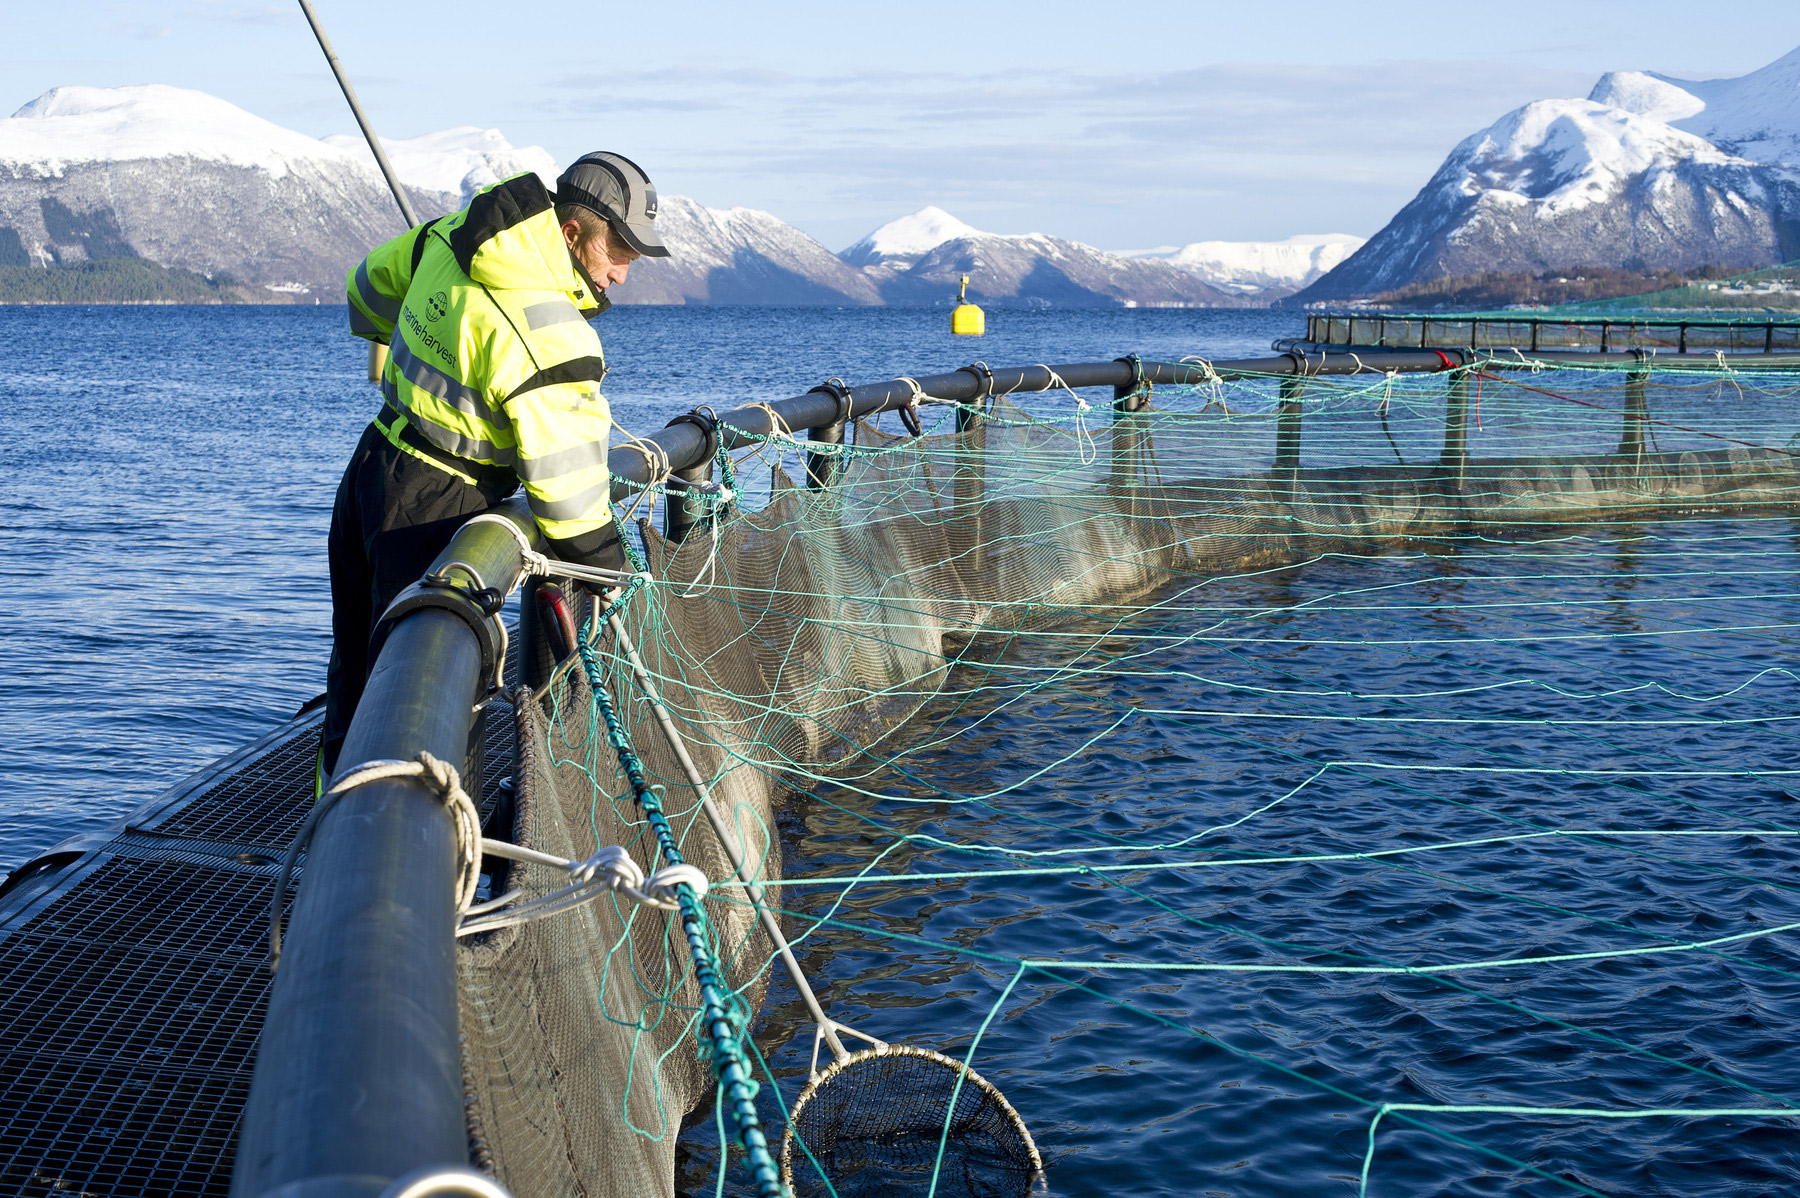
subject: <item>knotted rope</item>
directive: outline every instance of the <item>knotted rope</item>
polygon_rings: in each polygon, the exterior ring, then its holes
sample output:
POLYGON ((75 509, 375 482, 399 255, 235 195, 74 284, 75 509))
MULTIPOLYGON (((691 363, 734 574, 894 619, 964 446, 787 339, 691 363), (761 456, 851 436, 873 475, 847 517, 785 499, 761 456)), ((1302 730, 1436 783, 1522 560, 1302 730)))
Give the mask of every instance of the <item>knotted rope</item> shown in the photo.
POLYGON ((275 972, 282 954, 280 920, 295 864, 310 842, 321 820, 344 794, 371 783, 396 778, 417 778, 444 804, 452 819, 457 851, 456 909, 460 917, 473 904, 477 893, 482 842, 479 815, 474 801, 464 789, 457 769, 424 750, 414 760, 380 759, 366 762, 336 780, 318 801, 287 850, 270 904, 269 970, 275 972))

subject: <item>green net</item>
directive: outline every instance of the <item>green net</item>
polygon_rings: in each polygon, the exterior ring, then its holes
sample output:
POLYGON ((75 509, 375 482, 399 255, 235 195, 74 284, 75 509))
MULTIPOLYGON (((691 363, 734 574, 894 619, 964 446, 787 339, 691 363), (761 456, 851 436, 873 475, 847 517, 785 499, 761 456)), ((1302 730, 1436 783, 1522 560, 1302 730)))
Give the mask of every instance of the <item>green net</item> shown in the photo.
MULTIPOLYGON (((1060 391, 924 409, 937 418, 920 438, 861 421, 842 447, 807 446, 779 434, 733 456, 742 490, 676 544, 642 526, 650 582, 629 595, 622 614, 683 738, 801 948, 976 964, 1008 983, 979 1019, 948 1022, 927 1005, 905 1030, 966 1062, 1020 978, 1099 996, 1150 1040, 1213 1035, 1141 994, 1123 998, 1101 979, 1160 971, 1170 987, 1206 973, 1329 987, 1387 974, 1454 978, 1482 967, 1612 958, 1644 968, 1643 947, 1485 956, 1469 942, 1406 959, 1227 933, 1142 882, 1147 870, 1203 871, 1235 847, 1290 865, 1344 852, 1274 851, 1252 835, 1329 770, 1307 758, 1293 785, 1228 780, 1196 760, 1181 813, 1132 795, 1106 810, 1018 803, 1026 787, 1086 771, 1129 770, 1108 748, 1128 722, 1262 720, 1254 704, 1272 700, 1282 718, 1376 719, 1391 740, 1433 752, 1445 729, 1410 704, 1512 683, 1435 652, 1434 639, 1374 608, 1359 646, 1394 655, 1385 675, 1346 679, 1335 693, 1294 676, 1214 689, 1215 708, 1187 704, 1196 644, 1222 655, 1258 652, 1256 620, 1346 599, 1347 591, 1275 604, 1264 590, 1352 560, 1396 562, 1400 588, 1456 545, 1490 545, 1536 528, 1564 545, 1583 528, 1791 514, 1800 495, 1798 378, 1730 370, 1664 372, 1642 366, 1616 370, 1473 369, 1438 375, 1242 380, 1141 391, 1113 407, 1060 391), (925 894, 972 879, 1085 879, 1141 910, 1155 932, 1097 947, 1083 926, 1046 913, 1044 938, 1070 951, 996 952, 924 924, 903 932, 873 910, 899 877, 925 894), (1115 692, 1133 697, 1015 763, 964 771, 955 755, 1005 718, 1115 692), (831 455, 829 486, 796 486, 807 450, 831 455), (802 822, 787 838, 830 846, 819 856, 783 853, 782 820, 802 822)), ((685 937, 673 916, 610 897, 574 913, 477 938, 461 950, 472 1133, 514 1194, 673 1193, 683 1119, 717 1114, 721 1142, 743 1139, 724 1093, 685 937)), ((625 737, 642 760, 683 855, 707 870, 706 930, 771 1144, 779 1140, 800 1079, 763 1059, 797 1030, 789 1016, 758 1026, 774 955, 611 637, 593 646, 625 737)), ((568 859, 622 844, 648 872, 663 862, 574 657, 521 709, 519 841, 568 859)), ((1306 1093, 1360 1111, 1373 1153, 1375 1116, 1446 1137, 1478 1164, 1550 1174, 1502 1138, 1435 1126, 1431 1114, 1553 1110, 1565 1118, 1653 1118, 1631 1102, 1419 1102, 1407 1088, 1365 1086, 1349 1061, 1323 1065, 1280 1036, 1260 1047, 1224 1046, 1306 1093)), ((877 1086, 844 1105, 816 1154, 795 1124, 808 1192, 835 1192, 860 1110, 874 1139, 916 1133, 881 1128, 892 1106, 877 1086)), ((1404 774, 1409 802, 1479 805, 1487 771, 1531 767, 1471 764, 1449 780, 1404 774)), ((979 1170, 942 1169, 951 1133, 924 1141, 920 1192, 999 1192, 979 1170)), ((1388 843, 1403 810, 1361 813, 1359 857, 1446 852, 1445 843, 1388 843)), ((1685 1110, 1770 1118, 1787 1108, 1760 1090, 1685 1110)), ((1493 844, 1552 833, 1517 813, 1493 844)), ((1659 952, 1728 952, 1684 935, 1655 941, 1659 952)), ((521 865, 513 883, 540 894, 563 880, 521 865)), ((858 1022, 855 988, 833 988, 832 1017, 858 1022)), ((1549 663, 1567 649, 1547 627, 1540 648, 1549 663)), ((1739 827, 1712 813, 1695 832, 1739 827)), ((1607 927, 1604 913, 1570 912, 1570 919, 1607 927)), ((1621 834, 1598 851, 1637 852, 1621 834)))

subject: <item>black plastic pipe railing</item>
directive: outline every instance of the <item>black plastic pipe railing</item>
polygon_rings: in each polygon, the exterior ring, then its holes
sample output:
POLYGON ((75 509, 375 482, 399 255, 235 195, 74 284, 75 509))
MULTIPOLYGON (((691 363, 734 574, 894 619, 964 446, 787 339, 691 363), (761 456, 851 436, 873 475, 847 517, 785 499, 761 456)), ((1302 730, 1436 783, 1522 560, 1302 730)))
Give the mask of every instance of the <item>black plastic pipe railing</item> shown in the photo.
MULTIPOLYGON (((321 821, 311 843, 273 986, 237 1152, 232 1191, 239 1198, 363 1198, 382 1194, 399 1177, 431 1167, 468 1166, 454 946, 457 845, 445 804, 417 779, 373 782, 344 794, 321 821)), ((488 618, 459 562, 504 596, 522 571, 520 537, 490 520, 463 526, 431 569, 453 584, 393 625, 376 659, 338 762, 339 777, 368 761, 413 759, 422 749, 461 768, 466 759, 476 705, 495 685, 495 642, 477 634, 475 621, 488 618)), ((494 509, 529 539, 537 534, 522 499, 494 509)))
MULTIPOLYGON (((1160 363, 1128 358, 1108 362, 993 369, 979 365, 944 374, 844 388, 850 419, 906 407, 918 394, 968 405, 993 395, 1039 392, 1061 388, 1113 387, 1116 395, 1129 392, 1137 383, 1193 384, 1249 378, 1398 373, 1435 373, 1475 366, 1493 370, 1531 369, 1538 365, 1644 365, 1643 352, 1547 351, 1524 357, 1495 351, 1370 349, 1347 352, 1294 341, 1277 341, 1278 356, 1193 363, 1160 363)), ((830 428, 843 422, 839 388, 833 386, 762 406, 737 408, 720 414, 717 434, 728 450, 756 443, 779 430, 803 437, 808 430, 830 428)), ((616 498, 623 498, 660 479, 664 470, 685 471, 704 463, 713 450, 708 434, 698 423, 678 423, 641 440, 655 444, 664 460, 657 466, 635 448, 613 450, 609 460, 616 498)), ((1800 356, 1724 355, 1736 369, 1800 371, 1800 356)), ((1656 368, 1717 370, 1719 359, 1710 354, 1679 361, 1665 355, 1654 360, 1656 368)))

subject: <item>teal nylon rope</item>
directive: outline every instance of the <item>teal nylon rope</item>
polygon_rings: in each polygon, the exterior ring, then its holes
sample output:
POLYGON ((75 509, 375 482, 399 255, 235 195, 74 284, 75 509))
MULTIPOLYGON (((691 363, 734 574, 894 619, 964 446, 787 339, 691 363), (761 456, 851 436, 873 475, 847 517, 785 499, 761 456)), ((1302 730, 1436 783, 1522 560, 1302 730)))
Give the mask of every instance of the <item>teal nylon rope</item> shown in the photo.
MULTIPOLYGON (((736 1125, 735 1140, 745 1148, 761 1198, 783 1198, 778 1170, 758 1118, 754 1100, 760 1088, 749 1067, 740 1042, 746 1017, 741 999, 721 983, 706 936, 706 920, 691 887, 683 883, 676 888, 680 914, 702 999, 701 1025, 711 1041, 702 1045, 712 1070, 728 1100, 736 1125)), ((671 865, 685 862, 662 808, 661 797, 649 787, 641 762, 630 745, 604 683, 592 643, 594 620, 589 620, 578 639, 579 652, 592 696, 607 728, 608 739, 657 838, 663 856, 671 865)), ((634 583, 597 617, 604 621, 638 584, 634 583)), ((722 1138, 721 1151, 728 1151, 722 1138)))

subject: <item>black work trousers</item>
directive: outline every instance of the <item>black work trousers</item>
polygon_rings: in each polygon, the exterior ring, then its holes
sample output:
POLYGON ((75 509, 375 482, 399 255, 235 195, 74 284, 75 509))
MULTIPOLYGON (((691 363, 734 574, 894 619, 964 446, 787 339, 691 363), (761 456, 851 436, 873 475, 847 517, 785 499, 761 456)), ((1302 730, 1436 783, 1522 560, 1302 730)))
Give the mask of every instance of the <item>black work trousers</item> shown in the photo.
POLYGON ((473 485, 392 445, 372 424, 356 447, 336 494, 328 542, 334 642, 327 675, 327 707, 322 733, 324 770, 332 772, 368 678, 369 644, 376 620, 402 590, 418 580, 468 517, 494 505, 518 487, 509 471, 503 481, 473 485))

